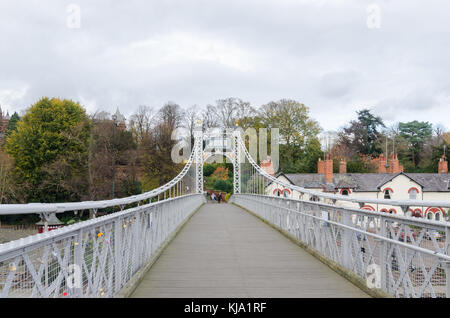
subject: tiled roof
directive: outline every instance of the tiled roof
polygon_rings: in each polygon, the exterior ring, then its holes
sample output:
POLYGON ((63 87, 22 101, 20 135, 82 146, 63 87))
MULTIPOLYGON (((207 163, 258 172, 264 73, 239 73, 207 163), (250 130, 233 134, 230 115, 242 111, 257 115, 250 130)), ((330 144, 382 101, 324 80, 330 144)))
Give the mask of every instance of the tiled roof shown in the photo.
POLYGON ((332 191, 339 188, 350 188, 354 191, 359 192, 378 192, 380 187, 400 174, 403 174, 417 183, 422 186, 424 192, 450 192, 449 184, 450 182, 450 174, 424 173, 406 173, 388 174, 366 173, 355 173, 333 174, 333 184, 325 184, 324 175, 315 173, 297 174, 281 174, 281 173, 276 176, 283 175, 289 179, 294 184, 306 188, 321 188, 327 191, 332 191))

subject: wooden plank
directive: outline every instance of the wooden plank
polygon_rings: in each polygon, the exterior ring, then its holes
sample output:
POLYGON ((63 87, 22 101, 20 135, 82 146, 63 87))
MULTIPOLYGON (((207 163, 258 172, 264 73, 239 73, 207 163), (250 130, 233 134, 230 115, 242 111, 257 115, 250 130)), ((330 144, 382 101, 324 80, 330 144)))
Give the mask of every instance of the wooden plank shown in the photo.
POLYGON ((165 250, 131 297, 184 297, 189 298, 208 297, 369 297, 365 293, 332 270, 278 232, 243 210, 233 205, 223 204, 206 204, 197 212, 165 250))

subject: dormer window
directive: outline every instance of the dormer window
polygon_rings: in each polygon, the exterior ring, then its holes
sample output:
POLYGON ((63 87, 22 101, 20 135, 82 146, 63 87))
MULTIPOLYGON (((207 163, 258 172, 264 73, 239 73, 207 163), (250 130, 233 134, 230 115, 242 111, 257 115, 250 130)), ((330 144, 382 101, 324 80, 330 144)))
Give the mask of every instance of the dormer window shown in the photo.
POLYGON ((412 200, 416 200, 417 198, 418 190, 416 188, 412 188, 408 190, 409 194, 409 199, 412 200))
POLYGON ((349 195, 349 193, 347 189, 343 189, 341 194, 347 196, 349 195))
POLYGON ((391 199, 391 197, 390 190, 386 189, 384 192, 384 199, 391 199))

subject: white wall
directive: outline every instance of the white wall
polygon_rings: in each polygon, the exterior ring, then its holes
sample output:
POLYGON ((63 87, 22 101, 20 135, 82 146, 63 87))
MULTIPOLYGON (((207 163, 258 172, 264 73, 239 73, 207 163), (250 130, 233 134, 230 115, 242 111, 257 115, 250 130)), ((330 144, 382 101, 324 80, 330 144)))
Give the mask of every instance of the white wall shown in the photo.
MULTIPOLYGON (((421 186, 404 175, 400 174, 392 180, 382 186, 379 192, 353 192, 352 190, 349 197, 379 199, 384 199, 384 190, 388 188, 392 189, 391 195, 391 199, 396 200, 409 200, 410 196, 408 191, 412 188, 416 188, 418 191, 417 198, 418 200, 439 201, 450 201, 450 192, 424 192, 421 186)), ((434 219, 444 220, 443 214, 440 209, 436 209, 425 206, 423 207, 409 207, 412 210, 420 209, 423 217, 434 219), (438 217, 435 216, 439 213, 438 217)), ((397 206, 368 204, 366 208, 372 207, 374 211, 383 211, 381 210, 391 211, 399 215, 404 215, 402 208, 397 206)), ((276 189, 284 190, 285 188, 277 184, 273 183, 266 188, 266 195, 277 195, 272 193, 276 189)), ((338 201, 337 204, 343 206, 354 208, 359 208, 359 204, 342 201, 338 201)), ((294 190, 292 194, 286 196, 298 199, 300 199, 300 193, 294 190)), ((277 180, 290 184, 289 180, 283 176, 279 176, 277 180)), ((304 195, 303 200, 310 200, 310 195, 304 195)), ((320 188, 309 189, 311 190, 322 191, 322 189, 320 188)), ((442 209, 448 215, 448 209, 442 209)), ((410 214, 409 210, 407 213, 410 214)))

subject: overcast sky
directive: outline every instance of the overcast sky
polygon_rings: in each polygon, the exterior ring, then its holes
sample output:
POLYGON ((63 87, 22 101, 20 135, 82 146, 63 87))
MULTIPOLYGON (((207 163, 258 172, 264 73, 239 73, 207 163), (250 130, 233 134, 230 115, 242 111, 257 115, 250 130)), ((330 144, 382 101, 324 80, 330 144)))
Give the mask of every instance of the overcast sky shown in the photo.
POLYGON ((337 129, 355 117, 355 111, 364 107, 371 108, 389 124, 397 121, 424 120, 450 128, 450 0, 388 0, 384 1, 348 0, 344 1, 332 0, 181 0, 177 1, 101 0, 72 1, 54 0, 0 0, 0 106, 10 112, 24 110, 44 95, 78 100, 91 113, 97 110, 115 111, 117 107, 128 117, 141 105, 159 107, 167 101, 174 101, 184 107, 196 104, 202 107, 220 98, 239 97, 257 106, 283 98, 296 99, 310 107, 312 117, 318 120, 325 131, 337 129), (372 4, 380 9, 380 22, 377 26, 376 11, 372 4), (78 29, 76 8, 80 8, 80 24, 78 29))

